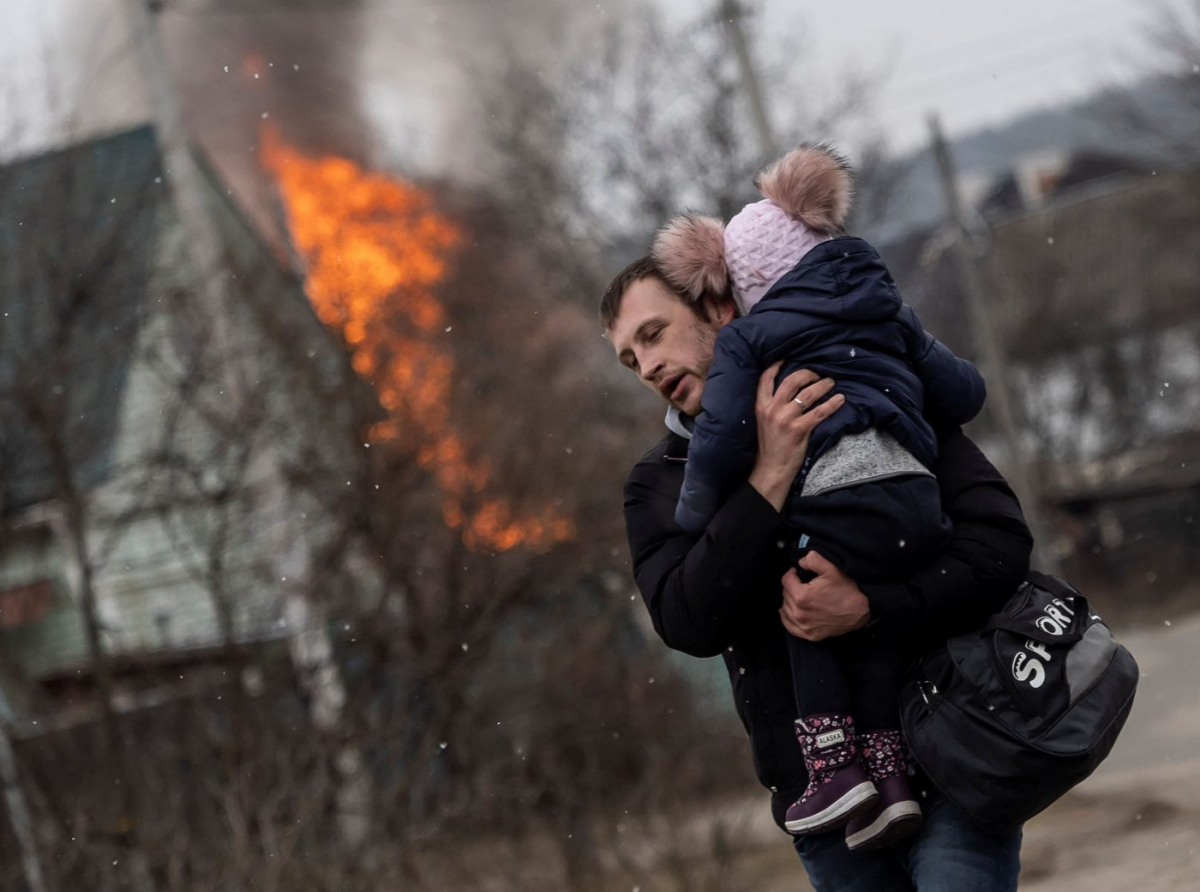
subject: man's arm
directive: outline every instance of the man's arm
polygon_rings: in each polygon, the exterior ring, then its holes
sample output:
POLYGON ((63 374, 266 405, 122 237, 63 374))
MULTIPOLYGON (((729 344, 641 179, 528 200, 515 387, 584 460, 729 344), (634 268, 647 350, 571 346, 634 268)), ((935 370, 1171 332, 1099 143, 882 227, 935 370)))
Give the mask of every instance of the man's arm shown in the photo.
POLYGON ((785 538, 778 511, 805 455, 810 432, 845 402, 840 395, 818 405, 834 384, 805 371, 792 374, 775 390, 776 364, 762 376, 756 406, 759 441, 758 457, 749 481, 739 486, 720 508, 699 539, 685 533, 673 520, 681 475, 660 456, 651 455, 634 468, 625 486, 625 516, 636 580, 656 630, 668 646, 696 656, 716 656, 728 645, 737 623, 755 610, 773 610, 779 605, 779 575, 785 538), (798 394, 809 410, 792 401, 798 394))
POLYGON ((784 577, 784 606, 780 611, 785 627, 793 634, 813 640, 839 635, 865 624, 882 633, 919 634, 923 637, 938 638, 976 628, 1008 599, 1028 572, 1033 541, 1016 498, 998 471, 960 430, 942 439, 935 470, 942 493, 942 507, 955 526, 950 544, 938 558, 903 582, 858 585, 824 562, 816 561, 806 567, 820 574, 812 583, 801 583, 793 570, 784 577))
POLYGON ((678 489, 657 487, 652 477, 636 468, 625 487, 625 516, 636 581, 657 633, 669 647, 699 657, 717 656, 729 643, 740 616, 755 609, 755 599, 774 599, 770 607, 778 606, 778 577, 782 563, 778 544, 784 536, 778 512, 748 483, 742 485, 726 500, 699 539, 687 534, 673 522, 678 489))

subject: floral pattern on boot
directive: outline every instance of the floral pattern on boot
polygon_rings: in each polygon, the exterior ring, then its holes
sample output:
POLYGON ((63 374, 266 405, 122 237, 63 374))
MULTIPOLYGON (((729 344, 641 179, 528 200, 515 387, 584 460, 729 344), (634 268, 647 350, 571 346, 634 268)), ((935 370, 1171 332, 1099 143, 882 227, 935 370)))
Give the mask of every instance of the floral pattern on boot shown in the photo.
POLYGON ((900 730, 877 730, 865 732, 859 736, 861 760, 875 783, 890 777, 908 775, 911 760, 907 745, 900 730))
POLYGON ((923 817, 920 806, 913 795, 908 782, 908 775, 912 760, 902 732, 893 729, 865 732, 860 736, 861 762, 880 794, 875 804, 854 817, 846 826, 846 845, 852 851, 886 847, 912 834, 921 825, 923 817))
POLYGON ((854 761, 857 754, 853 717, 845 715, 828 714, 807 717, 796 721, 797 735, 810 773, 808 794, 819 784, 827 783, 833 776, 832 770, 843 767, 854 761), (846 743, 827 749, 819 746, 818 740, 822 735, 842 730, 846 743))

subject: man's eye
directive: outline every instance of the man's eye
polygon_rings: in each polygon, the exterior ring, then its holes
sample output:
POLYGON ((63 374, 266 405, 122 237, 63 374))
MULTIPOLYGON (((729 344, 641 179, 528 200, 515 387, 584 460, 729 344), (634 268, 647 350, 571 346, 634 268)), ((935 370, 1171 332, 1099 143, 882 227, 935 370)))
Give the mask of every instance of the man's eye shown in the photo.
POLYGON ((650 330, 646 336, 646 341, 653 343, 658 341, 661 335, 662 329, 661 327, 650 330))

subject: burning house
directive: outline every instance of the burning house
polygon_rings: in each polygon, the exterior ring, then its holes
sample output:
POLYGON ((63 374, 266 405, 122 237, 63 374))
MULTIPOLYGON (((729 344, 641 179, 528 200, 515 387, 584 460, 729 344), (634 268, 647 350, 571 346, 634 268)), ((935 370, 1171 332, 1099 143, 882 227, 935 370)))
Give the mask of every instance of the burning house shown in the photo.
MULTIPOLYGON (((572 516, 555 506, 504 496, 503 472, 463 427, 454 387, 464 355, 449 344, 454 317, 438 295, 464 233, 424 189, 335 155, 305 152, 264 127, 260 154, 265 176, 276 185, 286 250, 262 238, 211 167, 201 157, 208 211, 220 233, 221 269, 197 268, 152 128, 142 127, 20 161, 3 168, 6 349, 1 371, 4 536, 0 542, 0 637, 12 699, 33 688, 66 696, 93 677, 99 658, 117 686, 137 687, 141 667, 220 662, 243 644, 287 638, 300 665, 313 655, 301 632, 325 621, 327 604, 346 598, 365 601, 382 597, 375 558, 364 559, 359 533, 379 484, 368 483, 370 453, 403 452, 432 487, 431 517, 470 552, 495 555, 518 549, 541 552, 576 538, 572 516), (215 318, 199 287, 205 276, 224 276, 232 298, 232 316, 215 318)), ((580 313, 562 316, 580 339, 591 334, 580 313)), ((328 644, 317 643, 315 653, 328 661, 328 644)))
MULTIPOLYGON (((351 527, 370 526, 369 509, 355 505, 371 446, 400 443, 432 486, 435 516, 469 550, 496 555, 521 547, 543 551, 575 537, 571 513, 527 495, 515 501, 502 494, 505 471, 455 413, 463 354, 446 344, 453 320, 436 293, 465 234, 425 188, 365 169, 370 142, 349 123, 371 118, 353 76, 371 12, 360 6, 315 2, 294 17, 249 9, 246 28, 229 29, 227 19, 159 14, 165 46, 175 50, 180 109, 202 135, 203 204, 219 235, 220 269, 209 269, 189 241, 188 214, 175 199, 160 138, 145 126, 10 163, 4 170, 5 290, 7 354, 0 382, 4 405, 3 541, 0 545, 0 631, 11 677, 67 685, 101 659, 115 670, 149 659, 169 662, 323 623, 325 614, 298 590, 374 593, 375 576, 351 527), (228 313, 206 303, 204 282, 217 276, 231 296, 228 313), (347 562, 355 564, 358 579, 345 579, 347 562)), ((590 337, 579 313, 552 314, 580 341, 590 337)), ((432 13, 425 25, 438 35, 455 23, 432 13)), ((573 16, 548 16, 538 27, 564 28, 573 16)))
POLYGON ((197 269, 191 257, 152 128, 141 127, 10 164, 0 172, 3 288, 0 363, 0 529, 0 637, 10 684, 24 678, 50 690, 91 675, 99 656, 117 676, 145 661, 193 661, 208 652, 287 633, 286 586, 278 577, 281 527, 311 513, 298 535, 318 543, 330 525, 304 481, 333 471, 348 477, 363 455, 353 431, 382 416, 373 395, 350 368, 339 338, 322 325, 305 296, 303 283, 257 234, 207 166, 208 203, 224 249, 222 270, 197 269), (197 283, 203 276, 227 276, 238 307, 236 317, 214 321, 197 298, 197 283))

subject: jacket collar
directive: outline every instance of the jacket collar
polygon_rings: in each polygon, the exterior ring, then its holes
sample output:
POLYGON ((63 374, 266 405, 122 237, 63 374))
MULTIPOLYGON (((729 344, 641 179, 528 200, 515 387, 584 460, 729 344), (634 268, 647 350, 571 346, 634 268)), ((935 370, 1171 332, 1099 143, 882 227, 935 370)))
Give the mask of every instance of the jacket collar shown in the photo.
POLYGON ((694 432, 695 419, 686 415, 672 405, 666 413, 665 424, 670 431, 690 441, 694 432))

